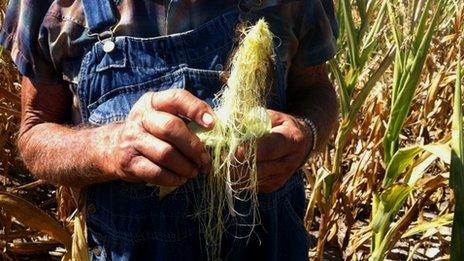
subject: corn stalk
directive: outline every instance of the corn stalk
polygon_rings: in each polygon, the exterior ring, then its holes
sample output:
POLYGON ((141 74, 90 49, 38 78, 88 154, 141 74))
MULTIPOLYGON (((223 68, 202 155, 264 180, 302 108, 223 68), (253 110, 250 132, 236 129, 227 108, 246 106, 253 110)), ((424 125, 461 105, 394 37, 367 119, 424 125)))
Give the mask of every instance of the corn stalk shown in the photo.
POLYGON ((394 74, 390 115, 383 141, 384 149, 384 160, 387 165, 395 153, 398 149, 398 139, 399 135, 410 109, 412 100, 416 90, 428 52, 432 37, 440 19, 443 11, 446 0, 439 0, 435 12, 433 9, 432 0, 427 0, 423 8, 414 34, 407 37, 402 35, 396 13, 393 7, 395 4, 393 0, 389 0, 387 5, 389 19, 393 29, 393 37, 397 50, 394 65, 394 74), (411 37, 413 38, 409 47, 405 49, 405 43, 407 43, 411 37), (433 12, 433 16, 427 27, 427 22, 433 12))
MULTIPOLYGON (((392 97, 389 119, 383 140, 384 152, 384 161, 387 166, 387 170, 383 180, 381 189, 373 194, 372 205, 372 219, 371 224, 373 233, 372 244, 372 253, 371 260, 383 260, 388 250, 395 242, 392 238, 398 238, 400 220, 392 226, 393 221, 409 195, 413 192, 413 187, 408 184, 396 183, 401 174, 411 165, 414 160, 425 148, 420 146, 399 149, 399 135, 407 118, 416 89, 419 82, 432 38, 447 0, 439 0, 435 7, 432 0, 425 1, 418 17, 413 16, 411 25, 413 34, 405 36, 401 31, 400 22, 394 8, 396 1, 390 0, 387 3, 388 14, 392 30, 393 37, 397 50, 394 63, 392 97), (404 43, 410 42, 409 47, 404 43)), ((412 213, 411 209, 404 214, 412 213)), ((442 152, 447 148, 441 148, 442 152)), ((415 14, 419 13, 417 9, 415 14)))
MULTIPOLYGON (((318 239, 317 252, 322 255, 327 234, 331 226, 328 222, 332 207, 337 197, 335 193, 331 193, 336 189, 340 176, 340 168, 346 144, 349 136, 356 121, 357 117, 369 94, 393 62, 394 49, 390 48, 383 56, 377 57, 380 62, 376 69, 372 70, 371 64, 373 55, 380 51, 378 38, 383 34, 383 25, 386 14, 386 0, 382 1, 380 5, 370 1, 357 0, 354 4, 349 0, 338 0, 339 9, 337 14, 340 25, 340 36, 338 45, 342 47, 336 58, 329 61, 330 70, 338 86, 337 90, 340 98, 340 107, 342 119, 335 141, 335 151, 329 175, 324 175, 321 192, 324 200, 319 200, 318 205, 321 212, 321 223, 319 229, 320 235, 318 239), (351 5, 355 5, 358 11, 360 23, 353 17, 351 5), (340 65, 341 57, 347 57, 348 62, 340 65), (359 83, 364 83, 358 92, 359 83)), ((320 193, 313 193, 309 202, 315 202, 320 197, 320 193)), ((306 219, 305 225, 309 226, 311 220, 306 219)), ((314 213, 310 208, 307 213, 314 213)))
POLYGON ((341 49, 342 53, 337 56, 341 56, 346 52, 350 62, 344 66, 343 71, 338 63, 337 59, 332 59, 329 63, 332 73, 338 86, 337 90, 340 98, 340 105, 342 117, 341 125, 337 133, 335 144, 335 156, 331 170, 332 174, 325 179, 323 191, 325 197, 328 198, 331 193, 334 181, 339 177, 341 161, 347 138, 351 131, 359 112, 370 92, 383 75, 392 62, 394 50, 390 49, 376 70, 371 71, 365 78, 366 80, 360 92, 355 92, 358 83, 361 79, 359 77, 363 72, 369 69, 370 63, 370 59, 375 51, 377 51, 377 38, 381 33, 382 24, 384 21, 386 10, 386 0, 377 11, 375 6, 369 5, 364 1, 357 1, 357 7, 360 11, 360 16, 361 22, 358 28, 355 27, 355 22, 351 14, 351 8, 349 0, 340 0, 340 11, 338 18, 340 22, 341 42, 346 38, 348 43, 346 49, 341 49), (373 23, 371 29, 367 32, 366 25, 373 23), (375 16, 375 20, 370 20, 375 16))
POLYGON ((451 158, 450 184, 454 191, 455 203, 455 212, 453 224, 451 252, 451 260, 463 260, 464 258, 463 242, 464 238, 464 160, 464 139, 463 132, 462 109, 462 104, 461 83, 462 73, 460 56, 459 54, 457 65, 456 80, 454 98, 451 148, 452 146, 451 158))

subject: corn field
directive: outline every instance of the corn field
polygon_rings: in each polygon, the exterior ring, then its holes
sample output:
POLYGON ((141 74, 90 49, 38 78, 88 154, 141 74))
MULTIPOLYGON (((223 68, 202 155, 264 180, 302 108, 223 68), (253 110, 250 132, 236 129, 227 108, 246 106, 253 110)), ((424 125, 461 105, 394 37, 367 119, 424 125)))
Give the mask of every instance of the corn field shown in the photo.
MULTIPOLYGON (((335 0, 340 32, 337 55, 328 63, 331 78, 336 86, 341 109, 338 129, 325 151, 314 157, 305 165, 308 206, 304 223, 313 240, 308 259, 316 260, 464 260, 464 139, 462 127, 462 76, 461 61, 463 57, 464 0, 335 0)), ((58 188, 34 179, 22 165, 15 144, 20 118, 20 79, 8 54, 1 50, 0 72, 0 243, 4 260, 60 260, 71 247, 75 205, 69 190, 63 187, 58 188)), ((0 6, 4 11, 5 1, 0 1, 0 6)))

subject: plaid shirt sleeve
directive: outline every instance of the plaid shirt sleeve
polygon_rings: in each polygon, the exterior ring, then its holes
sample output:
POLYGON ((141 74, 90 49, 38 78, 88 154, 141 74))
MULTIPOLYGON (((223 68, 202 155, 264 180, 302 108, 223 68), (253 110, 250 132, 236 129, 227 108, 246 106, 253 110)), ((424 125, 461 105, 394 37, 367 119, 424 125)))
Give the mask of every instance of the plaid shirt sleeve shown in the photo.
POLYGON ((11 55, 21 74, 30 78, 33 80, 43 82, 56 82, 58 79, 52 63, 48 56, 44 51, 43 44, 39 43, 39 38, 42 22, 53 0, 10 0, 6 10, 5 18, 0 33, 0 44, 5 49, 11 52, 11 55))
POLYGON ((295 33, 299 40, 298 49, 293 57, 292 64, 302 67, 314 66, 324 63, 333 57, 336 52, 336 39, 338 36, 338 24, 335 15, 333 1, 331 0, 304 0, 304 12, 301 24, 298 28, 301 29, 295 33))

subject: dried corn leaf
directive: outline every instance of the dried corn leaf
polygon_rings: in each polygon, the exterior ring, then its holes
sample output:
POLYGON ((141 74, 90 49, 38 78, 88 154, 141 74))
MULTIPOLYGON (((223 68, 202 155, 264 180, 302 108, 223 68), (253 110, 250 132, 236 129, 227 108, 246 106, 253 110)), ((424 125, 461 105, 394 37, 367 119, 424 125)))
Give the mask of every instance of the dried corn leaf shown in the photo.
POLYGON ((85 233, 85 223, 83 218, 81 214, 75 217, 74 222, 74 229, 72 247, 72 260, 87 261, 89 260, 89 257, 87 243, 85 233))
POLYGON ((9 214, 16 218, 25 225, 49 235, 64 245, 68 250, 71 249, 71 236, 69 232, 61 226, 58 222, 43 211, 26 200, 17 196, 4 192, 0 192, 0 207, 9 214))

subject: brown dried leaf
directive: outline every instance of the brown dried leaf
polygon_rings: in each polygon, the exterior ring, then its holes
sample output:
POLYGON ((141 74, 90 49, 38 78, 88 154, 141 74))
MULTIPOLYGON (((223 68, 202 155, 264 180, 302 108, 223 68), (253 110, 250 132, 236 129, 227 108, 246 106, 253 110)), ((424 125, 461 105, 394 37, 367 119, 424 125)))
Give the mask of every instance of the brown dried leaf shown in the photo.
POLYGON ((49 235, 64 245, 66 249, 70 250, 72 241, 70 233, 62 227, 63 226, 43 211, 28 201, 17 196, 4 192, 0 192, 0 207, 26 225, 49 235))

